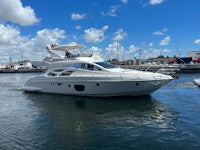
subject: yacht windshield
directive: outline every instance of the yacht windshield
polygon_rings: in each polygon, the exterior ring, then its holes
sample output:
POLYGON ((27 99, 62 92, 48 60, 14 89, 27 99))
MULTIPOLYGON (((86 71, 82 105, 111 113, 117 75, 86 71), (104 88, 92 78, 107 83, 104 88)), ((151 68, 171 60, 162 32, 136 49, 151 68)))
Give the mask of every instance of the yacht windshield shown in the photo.
POLYGON ((110 69, 114 68, 118 68, 118 67, 114 65, 107 62, 94 62, 97 64, 105 68, 110 69))

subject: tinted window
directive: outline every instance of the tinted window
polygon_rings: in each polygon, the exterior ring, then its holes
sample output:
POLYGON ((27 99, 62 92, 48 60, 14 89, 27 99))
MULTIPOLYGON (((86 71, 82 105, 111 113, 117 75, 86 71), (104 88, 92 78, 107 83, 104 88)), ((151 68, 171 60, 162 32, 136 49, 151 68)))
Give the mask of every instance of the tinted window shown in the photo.
POLYGON ((109 69, 114 68, 118 68, 118 67, 114 65, 107 62, 97 62, 95 63, 105 68, 109 69))
POLYGON ((75 64, 71 64, 67 65, 67 67, 80 68, 81 68, 81 64, 79 63, 75 64))

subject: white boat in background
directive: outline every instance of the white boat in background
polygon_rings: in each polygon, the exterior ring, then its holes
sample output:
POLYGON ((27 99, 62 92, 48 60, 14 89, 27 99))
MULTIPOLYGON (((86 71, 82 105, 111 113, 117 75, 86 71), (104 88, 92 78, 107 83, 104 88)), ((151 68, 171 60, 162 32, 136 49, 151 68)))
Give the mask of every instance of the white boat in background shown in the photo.
POLYGON ((200 86, 200 78, 196 79, 194 79, 193 83, 194 81, 194 85, 195 84, 198 86, 200 86))
MULTIPOLYGON (((173 79, 171 76, 159 73, 155 73, 146 71, 141 71, 129 69, 123 69, 103 61, 101 57, 93 57, 90 55, 70 55, 63 61, 57 61, 53 63, 49 66, 47 71, 42 75, 32 77, 22 86, 22 90, 26 92, 50 93, 55 94, 61 94, 83 96, 105 97, 114 96, 131 96, 148 95, 160 88, 167 83, 173 79)), ((62 46, 58 48, 68 52, 69 47, 68 46, 62 46)))

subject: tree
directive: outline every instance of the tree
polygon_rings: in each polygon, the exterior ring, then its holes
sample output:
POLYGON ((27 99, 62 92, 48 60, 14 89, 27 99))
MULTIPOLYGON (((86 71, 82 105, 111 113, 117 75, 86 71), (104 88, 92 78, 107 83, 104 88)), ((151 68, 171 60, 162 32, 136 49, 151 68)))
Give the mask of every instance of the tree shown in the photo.
POLYGON ((166 58, 162 55, 160 55, 156 58, 166 58))

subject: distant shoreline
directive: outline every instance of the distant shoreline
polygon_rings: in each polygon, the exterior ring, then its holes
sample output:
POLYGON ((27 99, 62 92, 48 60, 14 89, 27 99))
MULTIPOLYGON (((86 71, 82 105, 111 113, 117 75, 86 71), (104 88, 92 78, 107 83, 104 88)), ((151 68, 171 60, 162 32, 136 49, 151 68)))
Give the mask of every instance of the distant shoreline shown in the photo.
POLYGON ((122 66, 122 68, 135 69, 143 71, 147 71, 156 72, 160 69, 162 70, 162 69, 166 71, 173 71, 177 73, 200 73, 200 64, 177 64, 173 65, 134 65, 122 66))
POLYGON ((0 73, 41 73, 46 71, 47 69, 42 68, 42 69, 37 68, 33 68, 31 69, 0 69, 0 73))
MULTIPOLYGON (((142 71, 147 71, 156 72, 160 69, 164 69, 170 71, 170 70, 174 70, 177 73, 200 73, 200 64, 179 64, 175 65, 123 65, 120 67, 130 69, 134 69, 142 71)), ((30 69, 17 69, 19 70, 11 69, 0 69, 0 73, 42 73, 46 71, 48 69, 42 68, 34 68, 30 69)))

